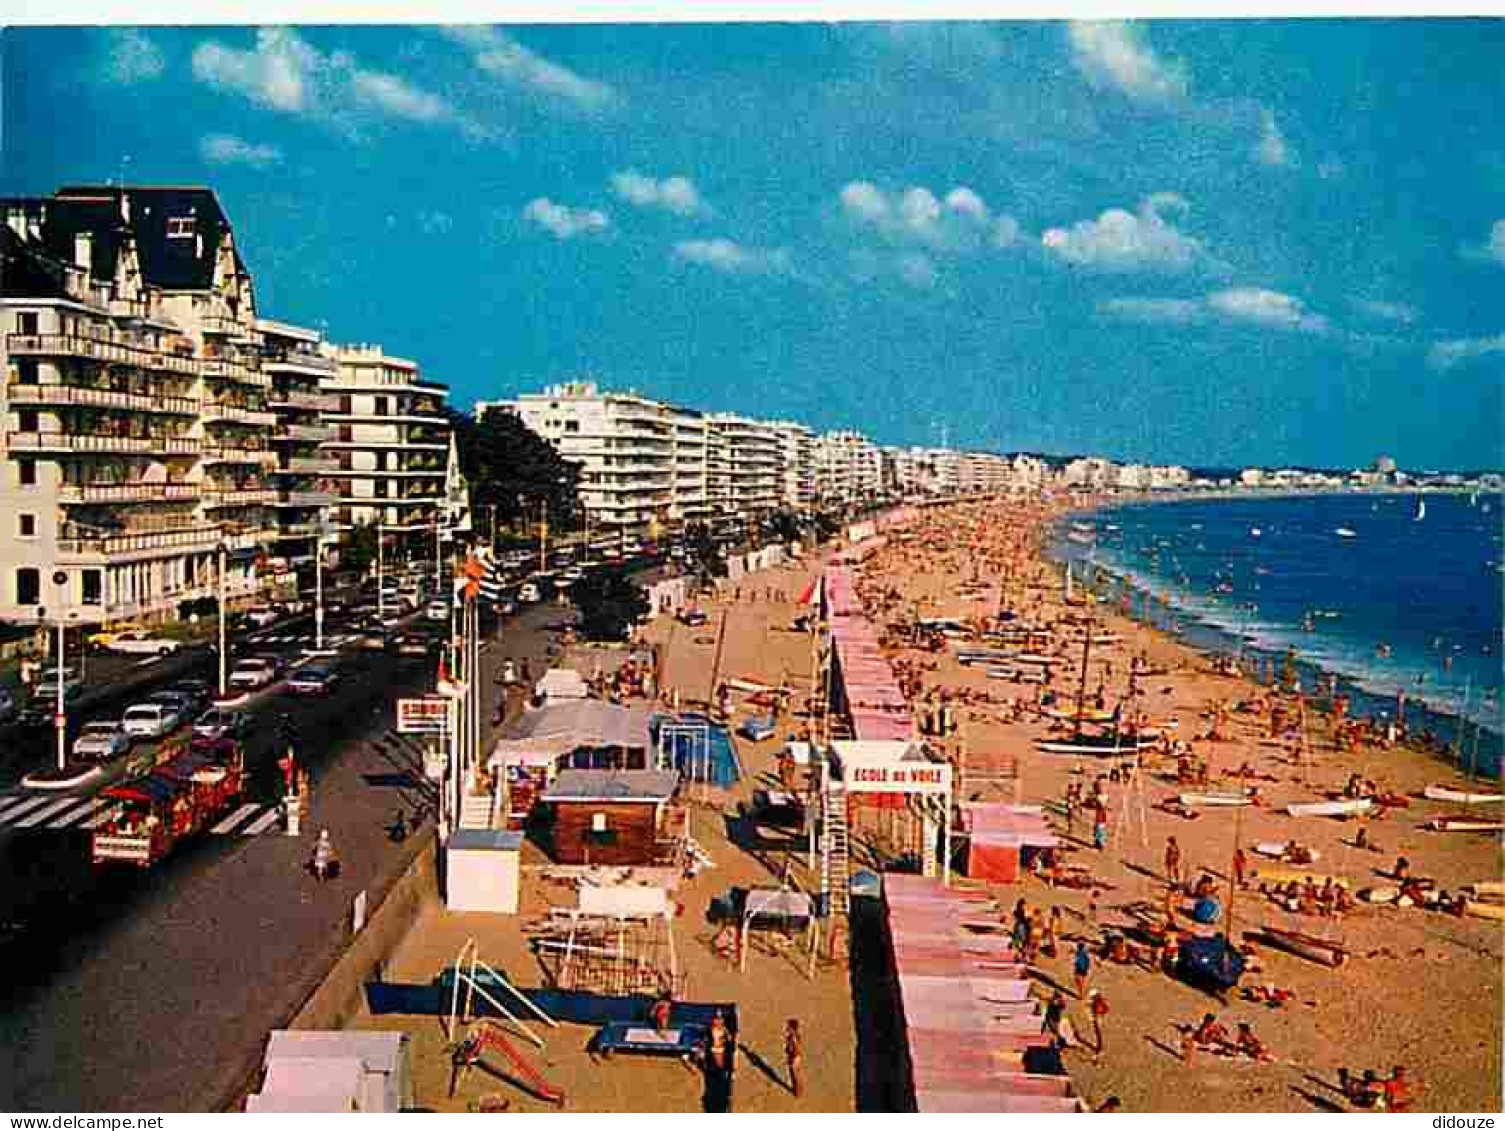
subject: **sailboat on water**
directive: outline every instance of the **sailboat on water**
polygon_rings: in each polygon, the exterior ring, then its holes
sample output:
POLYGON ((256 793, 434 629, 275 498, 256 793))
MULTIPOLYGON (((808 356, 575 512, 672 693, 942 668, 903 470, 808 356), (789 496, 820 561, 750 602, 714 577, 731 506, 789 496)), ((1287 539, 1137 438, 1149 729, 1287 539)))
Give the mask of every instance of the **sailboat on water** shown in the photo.
POLYGON ((1425 499, 1419 499, 1414 521, 1419 522, 1425 520, 1426 510, 1425 499))

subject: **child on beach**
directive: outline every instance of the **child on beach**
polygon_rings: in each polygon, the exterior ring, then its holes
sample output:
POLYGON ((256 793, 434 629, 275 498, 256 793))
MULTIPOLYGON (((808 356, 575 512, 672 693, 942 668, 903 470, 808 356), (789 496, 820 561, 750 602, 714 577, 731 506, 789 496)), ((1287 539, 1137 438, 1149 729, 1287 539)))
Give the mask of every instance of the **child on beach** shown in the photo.
POLYGON ((786 1021, 784 1052, 790 1083, 791 1092, 797 1099, 802 1093, 803 1046, 798 1020, 791 1018, 786 1021))

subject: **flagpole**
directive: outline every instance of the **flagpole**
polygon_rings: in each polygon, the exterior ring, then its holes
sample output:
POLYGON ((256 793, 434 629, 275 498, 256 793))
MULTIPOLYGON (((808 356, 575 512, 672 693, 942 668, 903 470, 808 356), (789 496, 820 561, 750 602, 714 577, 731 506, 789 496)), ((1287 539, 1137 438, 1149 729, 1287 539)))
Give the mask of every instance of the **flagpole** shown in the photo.
POLYGON ((316 625, 315 650, 321 653, 324 649, 324 623, 325 619, 323 577, 324 525, 324 513, 322 512, 315 539, 316 595, 315 624, 316 625))

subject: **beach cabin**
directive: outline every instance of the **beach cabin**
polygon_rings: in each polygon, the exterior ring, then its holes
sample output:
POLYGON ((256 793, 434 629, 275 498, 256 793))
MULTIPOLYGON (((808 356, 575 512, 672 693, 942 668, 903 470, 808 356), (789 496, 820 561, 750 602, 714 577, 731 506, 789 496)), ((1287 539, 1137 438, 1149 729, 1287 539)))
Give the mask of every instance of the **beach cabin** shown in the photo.
POLYGON ((409 1036, 400 1032, 273 1030, 268 1039, 261 1090, 246 1097, 246 1113, 396 1113, 414 1106, 409 1036))
POLYGON ((679 778, 677 772, 660 770, 570 770, 563 770, 541 797, 550 855, 558 864, 650 865, 658 858, 660 841, 667 839, 664 816, 669 801, 676 791, 679 778))
POLYGON ((962 803, 960 807, 962 826, 968 837, 965 869, 967 877, 992 883, 1011 884, 1017 882, 1032 853, 1060 845, 1058 839, 1049 828, 1039 807, 1010 805, 1001 803, 962 803))

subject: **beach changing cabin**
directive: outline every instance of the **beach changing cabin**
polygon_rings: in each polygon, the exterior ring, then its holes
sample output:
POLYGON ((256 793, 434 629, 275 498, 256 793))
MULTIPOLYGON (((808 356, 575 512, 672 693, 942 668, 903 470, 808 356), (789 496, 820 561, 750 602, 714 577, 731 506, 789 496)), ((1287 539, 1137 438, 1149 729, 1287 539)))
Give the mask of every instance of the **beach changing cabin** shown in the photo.
POLYGON ((1059 841, 1049 828, 1039 807, 1010 805, 1001 803, 963 803, 960 807, 963 829, 969 834, 965 869, 968 877, 994 883, 1012 884, 1017 881, 1029 853, 1058 846, 1059 841))
POLYGON ((563 770, 542 796, 551 855, 556 862, 569 864, 652 865, 658 854, 660 840, 667 837, 664 821, 665 810, 678 785, 678 773, 664 770, 563 770))

